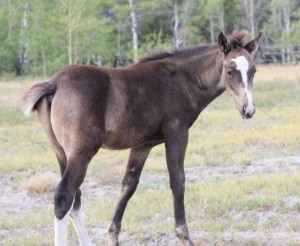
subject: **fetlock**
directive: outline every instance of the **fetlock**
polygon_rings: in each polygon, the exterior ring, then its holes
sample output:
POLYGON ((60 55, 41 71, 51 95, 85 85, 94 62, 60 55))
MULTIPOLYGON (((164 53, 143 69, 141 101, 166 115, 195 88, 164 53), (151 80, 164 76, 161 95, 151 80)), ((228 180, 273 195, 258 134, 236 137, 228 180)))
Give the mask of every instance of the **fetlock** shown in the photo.
POLYGON ((187 226, 185 225, 179 225, 181 226, 176 226, 175 230, 176 234, 176 235, 180 240, 182 244, 182 245, 187 246, 194 246, 194 245, 190 238, 187 226))
POLYGON ((108 229, 109 237, 109 245, 112 246, 119 246, 119 245, 118 237, 120 232, 121 226, 119 225, 118 227, 115 223, 111 223, 111 224, 108 229))
POLYGON ((54 196, 54 209, 55 215, 57 219, 61 219, 64 218, 64 217, 71 208, 74 200, 74 195, 70 192, 61 188, 59 185, 54 196))

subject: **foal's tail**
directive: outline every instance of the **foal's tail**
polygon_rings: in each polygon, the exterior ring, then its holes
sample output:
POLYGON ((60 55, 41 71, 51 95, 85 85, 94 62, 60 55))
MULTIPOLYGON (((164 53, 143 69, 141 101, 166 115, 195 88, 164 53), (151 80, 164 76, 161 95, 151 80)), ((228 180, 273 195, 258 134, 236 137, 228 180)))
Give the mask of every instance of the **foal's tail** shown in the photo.
POLYGON ((41 124, 45 132, 49 139, 53 149, 56 154, 57 158, 61 161, 66 161, 66 156, 64 151, 62 147, 57 140, 53 130, 51 121, 50 117, 51 107, 51 100, 55 93, 57 88, 55 80, 48 82, 43 82, 35 85, 28 90, 24 96, 24 111, 25 115, 30 115, 35 109, 38 113, 38 116, 41 124))
POLYGON ((24 114, 28 116, 30 116, 33 111, 37 109, 37 105, 41 98, 45 97, 46 96, 53 96, 56 90, 56 83, 52 82, 43 82, 38 84, 37 84, 30 88, 26 93, 23 98, 24 102, 24 114))

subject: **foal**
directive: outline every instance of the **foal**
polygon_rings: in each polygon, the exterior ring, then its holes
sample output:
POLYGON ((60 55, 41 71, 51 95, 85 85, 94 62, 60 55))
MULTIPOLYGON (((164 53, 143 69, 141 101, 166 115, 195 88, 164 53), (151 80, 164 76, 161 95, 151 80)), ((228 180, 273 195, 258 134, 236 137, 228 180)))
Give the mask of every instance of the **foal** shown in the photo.
POLYGON ((127 203, 136 190, 144 164, 151 149, 161 143, 165 144, 167 164, 171 189, 173 194, 176 235, 184 245, 193 245, 187 228, 184 205, 185 178, 184 169, 184 160, 188 139, 188 131, 203 109, 218 96, 226 90, 232 95, 243 118, 250 118, 256 113, 252 97, 252 88, 255 66, 250 55, 258 45, 261 35, 244 45, 243 41, 246 35, 244 31, 236 32, 228 39, 221 32, 218 38, 218 45, 197 46, 175 50, 170 53, 157 53, 142 57, 137 63, 125 68, 117 69, 78 65, 66 67, 52 77, 49 82, 43 82, 32 87, 25 95, 25 113, 37 110, 40 121, 51 143, 59 164, 62 177, 54 195, 55 225, 55 245, 67 245, 67 221, 71 215, 81 245, 92 245, 82 220, 80 186, 83 181, 90 161, 100 148, 119 150, 129 148, 131 149, 126 171, 122 183, 122 191, 109 230, 109 241, 111 245, 119 245, 118 240, 122 219, 127 203))

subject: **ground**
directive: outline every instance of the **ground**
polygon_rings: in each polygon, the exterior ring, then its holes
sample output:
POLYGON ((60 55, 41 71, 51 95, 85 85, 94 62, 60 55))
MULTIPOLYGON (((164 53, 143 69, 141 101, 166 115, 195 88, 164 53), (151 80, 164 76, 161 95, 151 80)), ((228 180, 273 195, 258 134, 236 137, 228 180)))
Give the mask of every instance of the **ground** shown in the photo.
MULTIPOLYGON (((275 226, 272 230, 268 232, 249 230, 238 231, 228 228, 224 231, 214 232, 191 230, 191 237, 200 244, 214 245, 220 243, 227 243, 231 245, 253 244, 274 245, 298 245, 300 242, 300 230, 292 231, 287 229, 291 221, 299 223, 299 214, 300 196, 286 196, 283 200, 285 211, 280 210, 275 206, 259 212, 247 211, 238 211, 234 210, 230 211, 232 217, 239 221, 244 216, 250 220, 254 215, 258 217, 258 224, 265 225, 275 218, 283 220, 280 226, 275 226), (299 208, 295 210, 295 205, 299 208)), ((294 156, 290 157, 257 160, 246 166, 237 165, 219 166, 205 166, 194 168, 187 168, 186 173, 187 183, 199 182, 212 183, 239 178, 239 179, 262 175, 278 174, 291 175, 300 171, 300 156, 294 156)), ((11 187, 12 177, 6 175, 0 178, 1 186, 5 188, 0 192, 0 214, 23 214, 35 212, 46 207, 52 207, 52 192, 42 196, 35 194, 31 194, 21 189, 16 190, 11 187)), ((146 232, 139 236, 133 233, 129 233, 124 230, 120 235, 120 240, 122 245, 181 245, 173 232, 149 233, 146 232)), ((96 201, 109 198, 116 199, 119 191, 118 186, 112 185, 101 185, 96 178, 90 177, 86 181, 82 186, 82 190, 84 194, 84 201, 90 199, 96 201)), ((153 174, 144 172, 141 178, 141 185, 150 182, 158 182, 163 186, 167 186, 167 174, 153 174)), ((104 225, 103 227, 97 227, 89 228, 90 235, 93 241, 104 243, 107 238, 107 229, 104 225)), ((146 223, 157 224, 160 222, 160 214, 156 214, 146 223)), ((7 236, 11 233, 9 230, 2 229, 1 233, 7 236)), ((253 195, 257 197, 264 196, 264 194, 259 192, 253 195)), ((221 216, 217 219, 225 221, 228 218, 221 216)), ((5 245, 5 239, 1 242, 5 245)), ((173 218, 168 218, 171 222, 173 218)))

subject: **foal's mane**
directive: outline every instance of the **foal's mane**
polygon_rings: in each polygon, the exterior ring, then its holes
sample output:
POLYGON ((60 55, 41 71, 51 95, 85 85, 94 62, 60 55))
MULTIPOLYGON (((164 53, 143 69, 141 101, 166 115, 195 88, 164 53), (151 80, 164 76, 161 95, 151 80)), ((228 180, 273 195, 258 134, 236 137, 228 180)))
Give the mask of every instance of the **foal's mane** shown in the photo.
MULTIPOLYGON (((168 51, 157 50, 151 51, 144 55, 138 58, 138 63, 143 63, 153 61, 161 60, 171 58, 185 57, 189 57, 196 54, 203 54, 207 52, 217 48, 219 46, 215 45, 196 45, 198 46, 194 46, 179 48, 173 48, 170 52, 168 51)), ((248 33, 246 30, 235 30, 229 38, 229 45, 234 49, 238 49, 243 47, 245 39, 248 33)))
POLYGON ((151 51, 147 53, 139 58, 138 59, 138 63, 144 63, 146 62, 160 60, 170 58, 176 58, 185 56, 188 57, 196 54, 203 53, 216 47, 215 45, 197 45, 199 46, 194 46, 179 48, 172 48, 174 49, 170 52, 166 51, 159 50, 161 51, 151 51))

